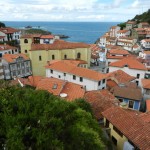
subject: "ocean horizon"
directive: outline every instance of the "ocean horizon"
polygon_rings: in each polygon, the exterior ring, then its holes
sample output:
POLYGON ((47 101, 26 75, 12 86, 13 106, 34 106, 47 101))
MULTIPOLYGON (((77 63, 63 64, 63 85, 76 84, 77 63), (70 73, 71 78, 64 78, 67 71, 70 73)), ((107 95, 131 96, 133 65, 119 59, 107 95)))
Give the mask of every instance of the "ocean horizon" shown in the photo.
POLYGON ((52 34, 60 34, 65 35, 70 37, 64 40, 67 40, 65 41, 78 42, 84 42, 90 44, 95 43, 96 40, 106 32, 110 30, 108 29, 112 26, 119 24, 121 22, 59 22, 41 21, 3 21, 5 24, 7 26, 21 29, 26 27, 28 26, 32 26, 33 28, 37 28, 45 30, 52 32, 52 34))

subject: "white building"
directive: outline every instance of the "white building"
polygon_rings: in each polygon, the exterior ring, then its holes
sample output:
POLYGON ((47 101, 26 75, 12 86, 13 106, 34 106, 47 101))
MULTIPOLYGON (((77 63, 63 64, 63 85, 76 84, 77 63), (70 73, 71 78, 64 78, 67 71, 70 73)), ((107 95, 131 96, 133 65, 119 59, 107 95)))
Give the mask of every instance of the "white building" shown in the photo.
POLYGON ((130 30, 120 30, 118 31, 117 32, 117 38, 123 37, 127 37, 130 36, 130 30))
POLYGON ((61 60, 59 61, 51 61, 46 67, 46 77, 53 77, 58 78, 63 80, 67 80, 67 81, 81 85, 88 91, 94 90, 105 89, 106 87, 106 79, 105 81, 106 76, 105 75, 95 71, 89 69, 78 67, 76 65, 69 63, 67 62, 69 61, 61 60))
POLYGON ((104 34, 101 38, 100 36, 100 40, 98 44, 100 47, 105 47, 106 45, 106 39, 109 37, 105 35, 104 34))
POLYGON ((136 81, 137 85, 141 86, 141 79, 144 78, 145 78, 145 74, 147 70, 146 66, 138 61, 136 58, 131 57, 127 57, 127 58, 122 59, 118 61, 110 63, 109 66, 109 72, 112 72, 120 69, 121 70, 129 74, 129 75, 133 76, 137 78, 136 81))
POLYGON ((51 35, 41 35, 40 40, 40 44, 52 44, 54 42, 55 38, 55 36, 51 35))
POLYGON ((1 44, 0 47, 0 57, 1 57, 5 54, 18 54, 19 52, 19 48, 12 46, 4 44, 1 44))
POLYGON ((32 74, 31 65, 30 59, 24 54, 5 54, 4 56, 3 54, 2 61, 4 75, 4 79, 12 79, 16 77, 26 77, 31 75, 32 74))
POLYGON ((150 39, 143 39, 142 41, 141 39, 141 44, 143 48, 148 49, 150 49, 150 39))
POLYGON ((120 27, 118 26, 112 26, 110 29, 110 37, 116 37, 117 35, 117 33, 120 29, 120 27))
POLYGON ((0 57, 0 79, 4 79, 3 70, 2 63, 2 59, 0 57))
POLYGON ((0 41, 4 42, 7 41, 17 40, 19 42, 21 34, 21 31, 20 30, 8 27, 4 28, 0 28, 0 37, 4 37, 0 39, 0 41))

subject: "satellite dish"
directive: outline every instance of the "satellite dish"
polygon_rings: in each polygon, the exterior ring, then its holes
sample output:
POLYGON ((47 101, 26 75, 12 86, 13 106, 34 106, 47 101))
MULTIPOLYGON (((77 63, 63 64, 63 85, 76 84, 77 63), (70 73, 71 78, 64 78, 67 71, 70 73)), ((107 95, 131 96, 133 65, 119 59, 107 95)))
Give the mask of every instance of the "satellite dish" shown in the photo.
POLYGON ((67 95, 66 93, 62 93, 61 92, 60 97, 64 98, 68 96, 67 95))

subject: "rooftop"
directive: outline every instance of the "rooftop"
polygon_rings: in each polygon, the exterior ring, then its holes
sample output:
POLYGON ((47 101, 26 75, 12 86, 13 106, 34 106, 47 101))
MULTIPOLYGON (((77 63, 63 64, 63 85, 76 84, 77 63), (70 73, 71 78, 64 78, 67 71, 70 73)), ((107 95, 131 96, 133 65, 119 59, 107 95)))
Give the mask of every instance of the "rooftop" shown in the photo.
POLYGON ((142 85, 142 87, 146 89, 150 89, 150 79, 141 79, 142 85))

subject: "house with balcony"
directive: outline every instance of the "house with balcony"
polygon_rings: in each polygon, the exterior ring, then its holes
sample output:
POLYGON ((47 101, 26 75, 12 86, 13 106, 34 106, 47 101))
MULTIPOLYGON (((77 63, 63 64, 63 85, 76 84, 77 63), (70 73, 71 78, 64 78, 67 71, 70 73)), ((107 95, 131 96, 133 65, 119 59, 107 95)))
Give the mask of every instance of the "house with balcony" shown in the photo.
POLYGON ((102 113, 102 114, 104 118, 104 123, 105 129, 108 134, 108 135, 112 140, 112 141, 116 147, 117 150, 149 150, 150 146, 150 142, 149 144, 150 138, 150 113, 142 113, 134 110, 121 108, 116 106, 117 107, 112 107, 103 112, 102 113))
POLYGON ((124 107, 129 108, 134 110, 138 110, 139 112, 141 103, 143 97, 142 93, 141 88, 138 87, 136 83, 129 82, 131 83, 123 83, 119 84, 111 89, 110 92, 120 101, 120 105, 122 105, 124 107))
POLYGON ((121 37, 129 37, 130 35, 130 30, 121 30, 117 31, 117 38, 119 39, 121 37))
POLYGON ((80 67, 78 65, 70 63, 66 60, 58 60, 56 61, 51 61, 45 66, 46 68, 46 77, 51 77, 58 78, 63 80, 67 80, 67 81, 81 85, 87 90, 85 91, 97 90, 101 89, 105 89, 106 87, 106 78, 105 74, 102 74, 96 71, 91 70, 86 68, 80 67))
POLYGON ((27 77, 31 75, 32 74, 31 63, 30 59, 25 55, 23 54, 4 54, 2 58, 3 71, 4 75, 4 79, 8 80, 9 79, 13 79, 17 77, 27 77))

